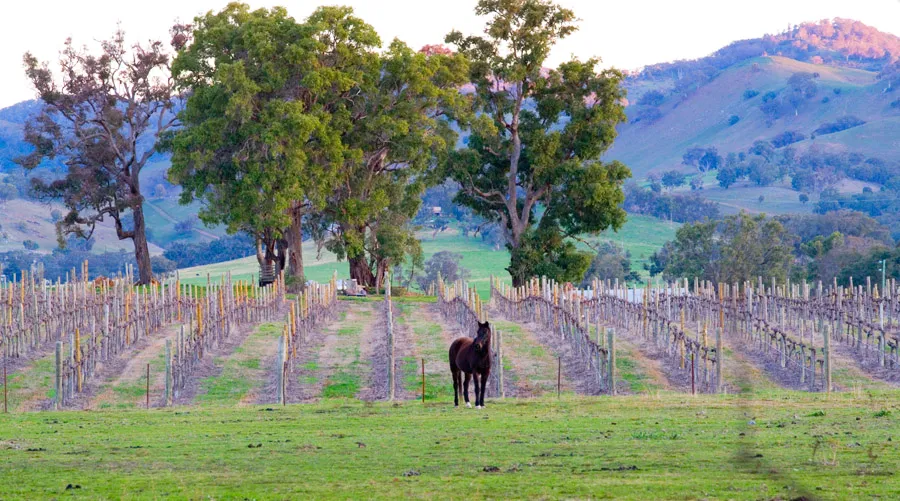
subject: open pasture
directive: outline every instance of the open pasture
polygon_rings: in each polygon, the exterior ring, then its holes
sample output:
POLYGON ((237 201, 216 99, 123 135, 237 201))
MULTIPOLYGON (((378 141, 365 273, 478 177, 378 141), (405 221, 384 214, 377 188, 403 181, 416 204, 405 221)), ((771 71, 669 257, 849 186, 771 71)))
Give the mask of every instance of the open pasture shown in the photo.
MULTIPOLYGON (((596 286, 596 304, 559 294, 556 305, 526 306, 538 297, 553 296, 554 284, 530 296, 495 281, 488 303, 463 284, 437 284, 436 297, 373 297, 335 301, 330 284, 301 296, 285 295, 277 284, 272 289, 213 288, 210 294, 191 291, 191 316, 206 297, 222 299, 221 315, 234 320, 234 328, 206 327, 203 335, 181 334, 176 301, 168 306, 170 320, 141 336, 142 343, 123 343, 108 359, 100 355, 82 389, 68 392, 61 411, 26 412, 52 408, 55 402, 54 352, 41 342, 13 365, 8 392, 11 413, 0 416, 0 445, 7 460, 0 464, 2 498, 250 498, 452 498, 803 499, 888 498, 896 493, 898 395, 890 339, 898 318, 891 315, 885 340, 886 368, 877 367, 876 340, 864 324, 858 332, 842 324, 833 326, 832 393, 823 391, 821 366, 800 385, 792 354, 781 367, 778 354, 788 346, 764 342, 765 327, 749 343, 740 332, 739 309, 724 311, 721 324, 703 308, 711 303, 708 285, 694 290, 689 299, 666 301, 659 291, 643 290, 648 300, 627 305, 615 291, 596 286), (454 338, 470 334, 472 320, 487 317, 494 325, 495 362, 484 409, 453 408, 446 349, 454 338), (686 353, 696 355, 696 395, 691 395, 690 376, 663 339, 686 340, 686 353), (684 328, 654 316, 667 309, 687 312, 684 328), (705 338, 700 318, 726 333, 721 345, 705 338), (173 400, 168 400, 167 354, 176 368, 173 400), (240 310, 243 301, 263 309, 240 310)), ((793 317, 784 290, 762 288, 753 313, 781 327, 786 337, 819 349, 823 334, 808 335, 815 322, 793 317)), ((863 289, 846 298, 866 313, 876 302, 863 289)), ((128 298, 129 291, 119 284, 108 295, 128 298)), ((159 302, 180 297, 170 290, 157 295, 159 302)), ((859 322, 848 308, 845 323, 859 322)), ((894 303, 885 299, 885 311, 893 312, 894 303)))

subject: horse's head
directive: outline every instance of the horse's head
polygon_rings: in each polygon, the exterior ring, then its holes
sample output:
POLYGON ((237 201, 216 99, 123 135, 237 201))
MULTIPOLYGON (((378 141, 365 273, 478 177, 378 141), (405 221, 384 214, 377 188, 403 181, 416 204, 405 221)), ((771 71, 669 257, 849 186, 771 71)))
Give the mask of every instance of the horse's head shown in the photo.
POLYGON ((477 351, 481 352, 490 346, 491 334, 490 322, 478 322, 478 329, 473 343, 477 351))

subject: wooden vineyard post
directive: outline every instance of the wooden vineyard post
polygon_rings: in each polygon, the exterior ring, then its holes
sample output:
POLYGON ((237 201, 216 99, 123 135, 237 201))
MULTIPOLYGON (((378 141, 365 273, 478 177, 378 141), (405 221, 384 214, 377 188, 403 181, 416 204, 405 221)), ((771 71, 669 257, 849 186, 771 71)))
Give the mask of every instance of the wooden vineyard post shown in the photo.
POLYGON ((165 376, 165 402, 164 406, 170 406, 172 402, 172 361, 171 340, 166 339, 166 344, 165 357, 166 355, 165 366, 166 373, 165 376))
POLYGON ((62 405, 62 349, 63 349, 61 341, 57 341, 55 355, 55 391, 54 410, 59 410, 62 405))
POLYGON ((7 363, 7 359, 4 355, 3 379, 4 391, 4 413, 8 413, 8 384, 7 363))
POLYGON ((149 362, 146 366, 146 408, 149 409, 150 407, 150 366, 149 362))
POLYGON ((83 378, 81 353, 80 338, 80 331, 76 327, 75 331, 74 342, 73 346, 75 369, 76 374, 77 390, 80 394, 82 390, 83 378))
POLYGON ((691 355, 691 393, 692 395, 696 395, 695 383, 695 360, 694 353, 692 350, 691 355))
POLYGON ((824 380, 826 388, 826 393, 830 393, 832 388, 831 373, 831 361, 830 338, 830 331, 826 328, 823 333, 824 345, 824 380))
POLYGON ((716 383, 716 393, 722 393, 722 364, 723 360, 722 331, 723 327, 716 327, 716 371, 715 375, 716 383))
POLYGON ((280 404, 285 405, 285 393, 284 389, 285 385, 285 368, 286 348, 286 344, 285 342, 286 338, 283 334, 279 340, 279 345, 277 369, 276 387, 277 395, 277 402, 280 404))
MULTIPOLYGON (((387 320, 386 322, 389 354, 389 372, 388 376, 389 392, 389 399, 392 403, 395 399, 395 356, 393 330, 393 320, 391 296, 392 292, 392 288, 390 278, 387 274, 385 282, 385 304, 387 320)), ((423 389, 423 400, 424 398, 424 387, 423 389)))
POLYGON ((557 395, 558 399, 560 398, 561 388, 561 357, 558 357, 558 364, 557 385, 557 395))
POLYGON ((425 363, 424 359, 425 358, 421 359, 421 364, 422 386, 422 401, 424 405, 425 403, 426 388, 425 367, 425 363))
POLYGON ((615 342, 614 329, 610 328, 607 333, 608 365, 608 381, 610 394, 614 396, 616 395, 615 375, 616 366, 615 347, 615 342))

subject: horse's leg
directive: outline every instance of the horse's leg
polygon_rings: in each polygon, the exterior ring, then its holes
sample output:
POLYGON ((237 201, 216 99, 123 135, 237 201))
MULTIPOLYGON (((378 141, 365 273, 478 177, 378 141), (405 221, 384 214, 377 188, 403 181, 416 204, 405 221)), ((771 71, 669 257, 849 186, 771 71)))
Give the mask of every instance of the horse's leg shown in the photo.
POLYGON ((451 373, 453 381, 454 397, 454 406, 458 408, 459 401, 458 397, 459 391, 459 386, 460 376, 458 368, 457 370, 452 370, 451 373))
POLYGON ((469 400, 468 390, 470 381, 472 376, 471 373, 465 373, 465 377, 463 385, 463 394, 465 402, 467 407, 471 408, 471 404, 469 400))
POLYGON ((485 396, 486 384, 489 378, 490 369, 487 369, 481 376, 480 400, 480 404, 481 408, 485 408, 485 402, 484 400, 485 396))
POLYGON ((479 375, 477 371, 473 370, 472 377, 473 377, 475 397, 475 408, 478 409, 480 408, 479 387, 479 375))

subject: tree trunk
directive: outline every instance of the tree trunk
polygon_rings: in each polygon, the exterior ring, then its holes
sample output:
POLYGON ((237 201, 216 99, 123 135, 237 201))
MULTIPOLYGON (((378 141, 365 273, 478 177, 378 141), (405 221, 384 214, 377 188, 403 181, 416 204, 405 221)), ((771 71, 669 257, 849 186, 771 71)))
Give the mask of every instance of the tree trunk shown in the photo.
POLYGON ((351 279, 355 279, 360 286, 373 287, 376 285, 375 277, 367 261, 364 253, 361 253, 360 255, 348 258, 351 279))
POLYGON ((273 253, 269 252, 266 245, 260 237, 256 237, 256 243, 257 247, 256 252, 256 256, 260 269, 258 282, 260 286, 268 285, 274 276, 275 261, 272 258, 273 253))
POLYGON ((280 276, 282 272, 286 267, 287 255, 286 257, 287 249, 287 243, 284 239, 275 240, 275 266, 276 276, 280 276))
POLYGON ((295 292, 303 290, 305 284, 302 248, 303 241, 302 240, 302 217, 296 214, 292 219, 291 226, 285 235, 287 244, 288 254, 288 274, 292 282, 291 291, 295 292))
POLYGON ((152 279, 152 268, 146 234, 146 223, 144 219, 142 205, 139 204, 132 208, 134 221, 133 241, 136 260, 139 274, 138 283, 144 285, 149 284, 152 279))
POLYGON ((385 288, 385 277, 387 269, 389 265, 388 261, 385 259, 378 259, 376 267, 376 288, 381 289, 385 288))

